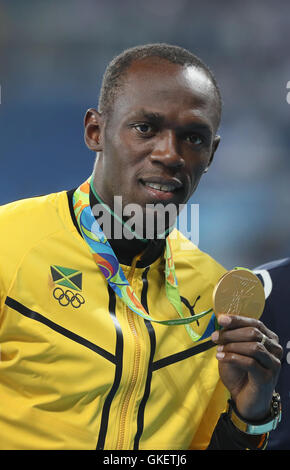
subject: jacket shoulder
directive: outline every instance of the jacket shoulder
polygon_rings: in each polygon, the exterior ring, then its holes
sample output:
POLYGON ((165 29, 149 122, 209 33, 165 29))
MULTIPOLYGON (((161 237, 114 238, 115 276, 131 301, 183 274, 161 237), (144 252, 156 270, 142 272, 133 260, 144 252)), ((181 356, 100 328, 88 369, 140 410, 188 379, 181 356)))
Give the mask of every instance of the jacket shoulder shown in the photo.
POLYGON ((13 202, 0 207, 0 297, 12 278, 17 267, 26 254, 36 245, 46 238, 59 231, 64 229, 64 220, 61 213, 62 213, 66 196, 66 192, 62 192, 13 202))
POLYGON ((22 245, 32 243, 46 235, 60 228, 61 224, 59 215, 60 201, 66 193, 62 192, 60 193, 55 193, 44 196, 36 197, 13 202, 0 207, 0 235, 1 245, 10 245, 20 240, 22 245))
POLYGON ((215 285, 218 279, 227 271, 220 263, 215 260, 208 254, 201 250, 188 239, 178 230, 174 229, 170 235, 170 239, 173 251, 174 262, 175 261, 191 268, 198 272, 206 281, 208 283, 215 285))

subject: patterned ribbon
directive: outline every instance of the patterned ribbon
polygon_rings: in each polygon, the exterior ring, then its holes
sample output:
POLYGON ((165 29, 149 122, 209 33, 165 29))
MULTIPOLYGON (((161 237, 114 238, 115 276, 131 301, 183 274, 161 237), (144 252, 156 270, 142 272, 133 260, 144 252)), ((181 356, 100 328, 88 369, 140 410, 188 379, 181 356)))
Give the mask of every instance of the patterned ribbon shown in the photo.
POLYGON ((189 324, 212 312, 212 308, 201 313, 185 318, 182 311, 182 305, 179 292, 170 242, 170 234, 166 239, 165 262, 165 282, 167 298, 176 310, 180 318, 162 321, 153 319, 144 308, 127 280, 116 256, 109 242, 93 214, 90 205, 89 197, 92 178, 91 176, 87 181, 80 186, 74 193, 73 198, 73 204, 75 216, 81 232, 84 239, 88 245, 94 259, 110 286, 114 291, 133 312, 145 319, 153 322, 165 325, 184 325, 189 335, 193 341, 197 341, 202 337, 195 332, 189 324))

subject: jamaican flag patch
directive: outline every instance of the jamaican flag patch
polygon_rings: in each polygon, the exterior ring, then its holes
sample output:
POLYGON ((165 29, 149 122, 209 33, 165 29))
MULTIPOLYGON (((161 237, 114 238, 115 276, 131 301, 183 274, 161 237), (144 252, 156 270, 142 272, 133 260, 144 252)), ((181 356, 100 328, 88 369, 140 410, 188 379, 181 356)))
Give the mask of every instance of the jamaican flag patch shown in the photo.
POLYGON ((55 265, 51 265, 50 268, 53 281, 55 284, 67 287, 67 288, 72 289, 78 291, 82 291, 82 272, 74 269, 55 265))

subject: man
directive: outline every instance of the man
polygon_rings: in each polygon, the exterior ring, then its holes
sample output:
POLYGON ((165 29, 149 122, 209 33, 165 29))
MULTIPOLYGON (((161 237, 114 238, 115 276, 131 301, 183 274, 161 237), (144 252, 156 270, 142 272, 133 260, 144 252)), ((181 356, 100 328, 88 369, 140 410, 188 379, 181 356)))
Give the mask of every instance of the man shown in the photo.
POLYGON ((255 269, 256 274, 261 280, 264 286, 266 301, 265 309, 261 318, 264 323, 279 336, 279 340, 284 352, 281 363, 281 369, 276 389, 280 394, 283 405, 283 419, 277 429, 270 434, 269 443, 267 447, 268 450, 290 450, 290 434, 289 427, 290 409, 289 405, 290 389, 289 373, 290 363, 290 356, 289 352, 290 346, 289 321, 289 307, 290 300, 289 289, 290 267, 290 258, 284 258, 286 259, 276 260, 260 266, 255 269))
POLYGON ((161 213, 154 205, 178 207, 187 202, 210 165, 220 140, 217 134, 221 110, 220 93, 212 73, 199 59, 180 47, 156 44, 130 49, 112 61, 104 77, 98 110, 90 109, 85 116, 85 143, 97 156, 92 177, 75 190, 14 203, 1 209, 1 337, 2 351, 1 372, 0 447, 17 449, 264 449, 267 439, 266 429, 273 420, 272 398, 280 367, 281 348, 275 335, 256 319, 222 315, 219 320, 219 331, 211 309, 213 288, 225 270, 207 255, 199 251, 166 221, 164 234, 154 226, 152 239, 144 239, 144 222, 150 214, 154 225, 161 213), (132 204, 141 208, 141 216, 131 225, 126 210, 132 204), (100 206, 115 226, 110 234, 100 206), (230 394, 230 413, 223 413, 230 394), (122 198, 115 209, 115 196, 122 198), (120 209, 124 211, 121 217, 116 213, 120 209), (253 424, 257 432, 252 434, 253 424))

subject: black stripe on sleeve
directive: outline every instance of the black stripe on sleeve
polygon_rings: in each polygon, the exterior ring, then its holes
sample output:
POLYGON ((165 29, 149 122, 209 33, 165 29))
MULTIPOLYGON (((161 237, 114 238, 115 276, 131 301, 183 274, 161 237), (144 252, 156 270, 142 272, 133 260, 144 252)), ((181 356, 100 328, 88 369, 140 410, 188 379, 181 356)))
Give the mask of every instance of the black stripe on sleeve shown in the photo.
POLYGON ((114 292, 108 284, 109 302, 109 311, 114 323, 116 331, 116 344, 115 355, 116 361, 115 376, 113 384, 111 389, 105 401, 103 408, 100 428, 98 440, 96 450, 103 450, 105 445, 105 441, 107 433, 110 409, 113 400, 120 384, 122 374, 123 352, 123 336, 121 328, 118 321, 117 321, 115 309, 116 305, 116 297, 114 292))
POLYGON ((27 317, 37 321, 43 324, 73 341, 84 346, 89 349, 100 355, 114 364, 117 362, 115 356, 98 346, 88 340, 57 324, 40 314, 32 310, 20 303, 14 299, 7 297, 5 301, 6 305, 19 313, 27 317))
MULTIPOLYGON (((140 439, 143 431, 144 425, 144 417, 145 407, 149 397, 153 370, 152 367, 154 355, 156 347, 156 341, 155 332, 152 324, 149 320, 144 320, 146 326, 149 334, 150 342, 150 355, 148 367, 147 377, 145 387, 144 394, 139 407, 137 419, 137 432, 134 441, 134 450, 139 450, 139 445, 140 439)), ((142 275, 142 279, 143 285, 141 296, 141 302, 143 306, 148 313, 147 295, 148 291, 148 282, 147 275, 148 277, 149 266, 144 271, 142 275)))

